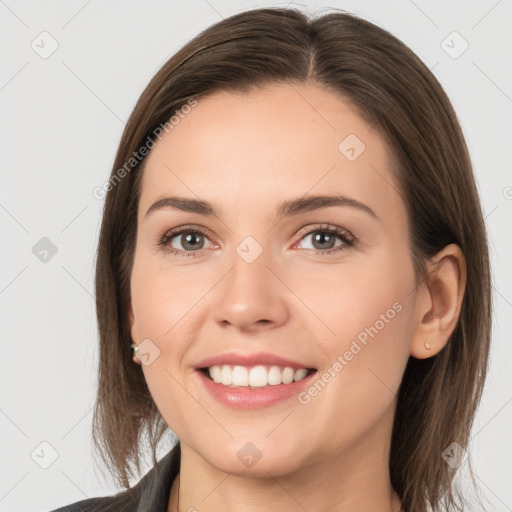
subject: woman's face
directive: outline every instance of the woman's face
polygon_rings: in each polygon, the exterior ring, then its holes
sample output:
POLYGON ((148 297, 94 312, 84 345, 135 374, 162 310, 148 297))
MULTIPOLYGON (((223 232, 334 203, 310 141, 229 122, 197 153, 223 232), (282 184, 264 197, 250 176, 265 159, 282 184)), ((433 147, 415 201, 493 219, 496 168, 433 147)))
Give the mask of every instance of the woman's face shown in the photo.
MULTIPOLYGON (((155 146, 148 157, 141 187, 135 256, 131 279, 133 340, 144 348, 139 351, 143 372, 156 405, 172 430, 202 461, 228 472, 285 474, 301 467, 344 457, 375 459, 375 446, 389 447, 396 395, 409 355, 415 315, 415 281, 409 245, 407 213, 391 169, 390 154, 382 138, 340 96, 308 84, 266 87, 251 95, 218 92, 201 99, 155 146), (268 353, 316 370, 301 382, 262 385, 255 377, 270 378, 260 367, 251 374, 255 387, 230 387, 209 380, 197 367, 207 358, 230 353, 242 355, 268 353), (215 214, 204 208, 187 212, 174 204, 148 210, 157 201, 170 196, 209 203, 215 214), (339 202, 308 201, 312 196, 343 197, 359 203, 339 202), (170 230, 185 230, 163 239, 170 230)), ((260 362, 278 380, 286 364, 258 359, 248 362, 227 360, 241 378, 260 362)))

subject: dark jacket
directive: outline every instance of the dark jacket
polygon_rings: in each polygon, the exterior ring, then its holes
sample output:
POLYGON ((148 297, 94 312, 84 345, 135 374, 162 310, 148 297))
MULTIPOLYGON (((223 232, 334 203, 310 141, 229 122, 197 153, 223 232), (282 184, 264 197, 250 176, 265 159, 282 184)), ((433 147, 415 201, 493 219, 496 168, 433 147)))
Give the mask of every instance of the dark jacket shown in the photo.
POLYGON ((179 441, 168 454, 163 457, 134 487, 123 491, 113 496, 91 498, 79 501, 51 511, 52 512, 167 512, 168 505, 172 483, 179 472, 180 464, 180 446, 179 441))

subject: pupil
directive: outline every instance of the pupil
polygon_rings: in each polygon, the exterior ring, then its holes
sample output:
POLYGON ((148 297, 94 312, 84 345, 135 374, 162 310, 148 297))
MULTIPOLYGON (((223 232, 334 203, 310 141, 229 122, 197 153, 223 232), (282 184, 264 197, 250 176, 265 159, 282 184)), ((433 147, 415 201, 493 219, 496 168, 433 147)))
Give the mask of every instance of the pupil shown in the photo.
POLYGON ((184 237, 185 239, 184 246, 186 249, 188 244, 190 249, 197 250, 198 246, 197 245, 193 245, 193 243, 194 239, 197 243, 198 236, 203 236, 198 234, 193 233, 189 233, 184 237))
MULTIPOLYGON (((334 238, 331 234, 327 234, 325 237, 321 232, 317 232, 319 233, 314 237, 315 242, 325 243, 325 241, 329 242, 333 240, 334 240, 334 238)), ((327 247, 328 248, 331 248, 331 246, 327 247)), ((326 247, 320 247, 322 248, 326 248, 326 247)))

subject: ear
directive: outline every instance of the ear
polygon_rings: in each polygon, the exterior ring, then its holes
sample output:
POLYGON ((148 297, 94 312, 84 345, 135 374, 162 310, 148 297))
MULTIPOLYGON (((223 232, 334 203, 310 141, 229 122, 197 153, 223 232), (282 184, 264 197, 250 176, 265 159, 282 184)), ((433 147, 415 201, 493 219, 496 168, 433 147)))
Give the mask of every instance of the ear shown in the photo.
POLYGON ((467 271, 465 258, 459 246, 455 244, 449 244, 433 257, 429 262, 427 267, 428 271, 427 277, 418 287, 414 332, 411 342, 411 355, 416 358, 421 359, 427 358, 437 354, 445 347, 458 322, 466 285, 467 271), (427 349, 424 343, 428 343, 431 348, 427 349))
MULTIPOLYGON (((132 304, 130 302, 129 312, 129 316, 130 330, 132 341, 133 343, 137 343, 138 336, 136 327, 132 304)), ((133 357, 134 363, 135 361, 137 364, 141 364, 140 363, 137 357, 133 357)), ((132 350, 131 347, 130 350, 132 350)))
POLYGON ((132 304, 130 302, 129 313, 129 318, 131 337, 133 342, 135 342, 137 338, 136 334, 135 321, 132 304))

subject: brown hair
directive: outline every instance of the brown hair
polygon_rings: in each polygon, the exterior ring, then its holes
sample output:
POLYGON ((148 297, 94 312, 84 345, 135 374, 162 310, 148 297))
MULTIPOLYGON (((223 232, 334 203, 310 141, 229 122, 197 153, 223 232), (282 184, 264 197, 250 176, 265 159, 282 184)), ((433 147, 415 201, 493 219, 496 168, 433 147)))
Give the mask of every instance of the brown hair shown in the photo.
MULTIPOLYGON (((310 82, 329 89, 348 99, 364 119, 379 129, 394 157, 396 178, 409 215, 411 249, 418 281, 428 278, 425 262, 451 242, 460 246, 468 264, 466 288, 458 323, 447 345, 437 355, 424 359, 409 358, 398 395, 389 466, 392 486, 403 501, 404 510, 418 512, 444 505, 451 510, 459 507, 452 484, 456 472, 442 458, 443 451, 454 441, 465 450, 486 377, 491 330, 491 280, 486 231, 468 150, 457 117, 441 85, 413 51, 387 31, 352 14, 337 10, 313 17, 292 9, 264 8, 233 15, 203 31, 167 61, 143 91, 125 127, 112 170, 111 179, 173 114, 190 100, 220 90, 244 92, 269 84, 310 82)), ((119 484, 128 489, 132 462, 140 473, 140 440, 146 431, 156 464, 156 446, 168 428, 151 397, 140 366, 133 363, 128 313, 130 302, 130 278, 136 239, 138 201, 144 158, 129 172, 110 186, 105 201, 97 255, 95 288, 100 349, 99 384, 93 422, 93 443, 119 484)), ((472 481, 476 485, 468 457, 472 481)))

